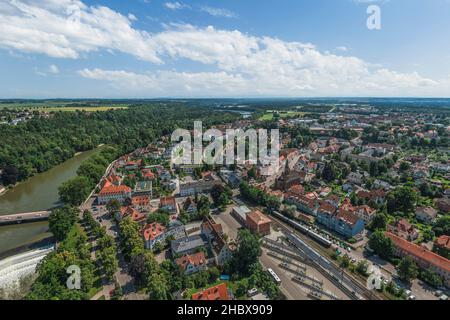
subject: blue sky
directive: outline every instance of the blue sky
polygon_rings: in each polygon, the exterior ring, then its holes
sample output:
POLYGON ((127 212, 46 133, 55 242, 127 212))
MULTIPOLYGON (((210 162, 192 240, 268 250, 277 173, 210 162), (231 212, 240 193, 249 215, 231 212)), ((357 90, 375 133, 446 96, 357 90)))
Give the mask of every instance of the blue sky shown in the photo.
POLYGON ((450 97, 450 0, 225 0, 173 1, 151 0, 0 0, 0 98, 84 98, 222 97, 294 97, 339 96, 427 96, 450 97), (378 5, 381 10, 381 30, 369 30, 366 25, 368 5, 378 5))

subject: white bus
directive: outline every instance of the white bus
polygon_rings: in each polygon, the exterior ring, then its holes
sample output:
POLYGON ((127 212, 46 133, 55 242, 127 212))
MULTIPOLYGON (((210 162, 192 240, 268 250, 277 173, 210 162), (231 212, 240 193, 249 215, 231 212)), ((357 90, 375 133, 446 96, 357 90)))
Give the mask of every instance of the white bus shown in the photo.
POLYGON ((277 274, 270 268, 267 269, 267 270, 272 277, 278 285, 279 283, 280 285, 281 281, 277 274))

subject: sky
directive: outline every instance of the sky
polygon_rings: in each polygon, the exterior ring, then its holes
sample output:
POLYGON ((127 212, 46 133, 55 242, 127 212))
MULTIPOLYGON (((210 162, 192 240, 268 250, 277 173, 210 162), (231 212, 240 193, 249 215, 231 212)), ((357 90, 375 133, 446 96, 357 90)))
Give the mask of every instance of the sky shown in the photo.
POLYGON ((144 0, 0 0, 0 98, 111 98, 310 97, 450 97, 450 0, 213 0, 183 1, 144 0), (372 17, 373 11, 368 12, 368 6, 379 7, 381 29, 368 29, 367 20, 372 17))

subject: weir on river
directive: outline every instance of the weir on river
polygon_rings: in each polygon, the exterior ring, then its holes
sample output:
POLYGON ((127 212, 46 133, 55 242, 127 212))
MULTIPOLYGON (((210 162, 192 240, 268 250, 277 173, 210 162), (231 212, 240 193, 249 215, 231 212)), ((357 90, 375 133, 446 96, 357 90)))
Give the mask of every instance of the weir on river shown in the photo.
POLYGON ((16 255, 5 259, 0 261, 0 288, 5 289, 13 286, 18 283, 21 278, 34 272, 38 263, 49 253, 55 248, 51 245, 27 252, 16 255))

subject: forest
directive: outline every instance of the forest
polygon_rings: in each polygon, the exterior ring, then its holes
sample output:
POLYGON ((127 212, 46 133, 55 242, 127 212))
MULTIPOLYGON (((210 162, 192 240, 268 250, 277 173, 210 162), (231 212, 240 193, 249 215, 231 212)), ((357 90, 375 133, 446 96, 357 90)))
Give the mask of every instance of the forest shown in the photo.
POLYGON ((191 128, 195 120, 202 120, 205 126, 226 121, 231 121, 240 117, 236 113, 218 112, 212 108, 188 106, 183 103, 169 103, 135 104, 126 109, 111 110, 104 112, 88 112, 84 111, 68 112, 53 112, 49 114, 39 116, 15 126, 0 123, 0 171, 2 171, 0 182, 7 186, 26 179, 36 173, 43 172, 72 157, 76 153, 92 149, 101 144, 113 145, 122 154, 126 153, 150 143, 162 135, 169 134, 176 128, 191 128))

